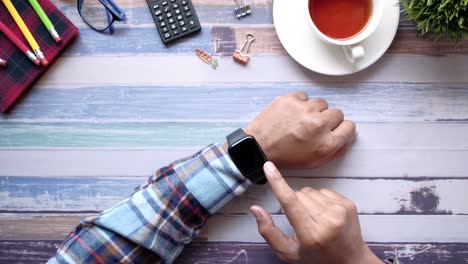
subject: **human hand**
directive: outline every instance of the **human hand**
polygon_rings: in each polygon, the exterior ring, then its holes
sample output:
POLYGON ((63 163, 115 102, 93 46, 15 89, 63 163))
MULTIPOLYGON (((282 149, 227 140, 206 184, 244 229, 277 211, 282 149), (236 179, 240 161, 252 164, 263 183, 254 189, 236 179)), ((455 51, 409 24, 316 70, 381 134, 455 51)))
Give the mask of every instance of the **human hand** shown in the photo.
POLYGON ((347 146, 354 138, 356 133, 355 124, 350 121, 344 121, 344 115, 341 110, 333 108, 328 109, 328 103, 322 99, 309 99, 309 96, 304 92, 294 92, 284 96, 278 97, 245 128, 246 133, 254 136, 262 148, 268 158, 280 167, 285 168, 314 168, 319 166, 344 154, 347 146))
POLYGON ((305 188, 297 192, 293 191, 276 168, 273 163, 267 162, 264 166, 264 171, 273 191, 285 213, 288 220, 294 229, 296 234, 288 237, 275 225, 271 216, 262 208, 258 206, 252 206, 251 210, 257 220, 258 230, 279 258, 289 263, 338 264, 384 264, 372 252, 364 242, 362 238, 356 207, 352 202, 343 196, 331 190, 323 189, 319 191, 311 188, 305 188))

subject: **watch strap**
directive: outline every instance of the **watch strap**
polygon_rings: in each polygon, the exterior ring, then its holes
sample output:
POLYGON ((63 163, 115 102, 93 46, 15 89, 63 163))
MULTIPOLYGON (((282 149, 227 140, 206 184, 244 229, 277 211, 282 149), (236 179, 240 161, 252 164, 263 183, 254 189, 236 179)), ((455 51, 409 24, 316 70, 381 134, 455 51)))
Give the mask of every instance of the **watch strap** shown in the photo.
POLYGON ((230 134, 226 137, 229 146, 230 146, 239 141, 243 138, 247 136, 248 136, 241 127, 230 134))

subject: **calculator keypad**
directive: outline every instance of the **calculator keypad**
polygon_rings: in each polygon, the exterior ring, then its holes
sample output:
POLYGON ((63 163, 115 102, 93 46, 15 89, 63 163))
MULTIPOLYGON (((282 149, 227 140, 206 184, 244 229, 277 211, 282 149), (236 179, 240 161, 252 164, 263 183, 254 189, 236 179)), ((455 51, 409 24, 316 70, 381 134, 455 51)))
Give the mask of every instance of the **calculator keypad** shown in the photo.
POLYGON ((146 0, 149 6, 163 43, 166 44, 180 38, 198 31, 201 29, 200 23, 190 0, 146 0))

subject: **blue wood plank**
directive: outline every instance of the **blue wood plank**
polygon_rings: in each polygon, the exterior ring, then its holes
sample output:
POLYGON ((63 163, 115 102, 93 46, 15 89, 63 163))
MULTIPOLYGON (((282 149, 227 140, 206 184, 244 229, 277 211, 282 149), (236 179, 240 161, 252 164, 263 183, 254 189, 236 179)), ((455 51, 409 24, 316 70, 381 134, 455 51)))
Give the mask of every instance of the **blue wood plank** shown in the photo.
POLYGON ((20 104, 8 114, 0 116, 0 121, 20 121, 20 119, 69 119, 96 122, 118 120, 123 122, 179 119, 190 120, 206 119, 211 120, 238 120, 247 121, 269 104, 274 97, 303 89, 313 97, 322 97, 328 100, 331 107, 338 107, 344 110, 348 118, 359 122, 404 121, 468 121, 468 84, 452 84, 448 85, 432 84, 377 83, 373 84, 292 84, 277 83, 248 85, 244 84, 176 86, 94 87, 75 89, 32 89, 20 104))
POLYGON ((67 56, 114 55, 118 54, 120 56, 128 54, 138 55, 139 54, 165 53, 170 54, 193 54, 195 49, 198 48, 208 51, 212 51, 213 49, 210 27, 204 27, 200 33, 196 34, 189 38, 184 38, 172 44, 167 46, 162 43, 156 28, 127 28, 117 29, 113 35, 103 34, 97 34, 94 30, 87 28, 80 29, 80 38, 63 54, 67 56))
MULTIPOLYGON (((251 15, 242 19, 237 19, 234 14, 234 1, 232 6, 220 5, 222 6, 195 5, 195 9, 202 24, 236 24, 240 25, 257 24, 272 24, 273 22, 271 6, 267 7, 252 7, 252 15, 251 15)), ((126 13, 127 19, 125 23, 116 23, 116 28, 121 28, 145 25, 151 27, 155 25, 149 9, 147 6, 131 7, 127 6, 122 8, 125 13, 126 13)), ((87 26, 83 22, 77 11, 76 5, 67 5, 63 6, 60 6, 60 10, 77 25, 81 28, 86 28, 87 26)))
POLYGON ((61 178, 49 177, 0 177, 0 197, 8 197, 8 199, 0 201, 0 212, 5 212, 24 211, 28 212, 44 210, 47 211, 53 210, 63 212, 95 212, 109 208, 129 195, 133 193, 134 189, 145 182, 147 178, 143 177, 128 178, 98 178, 92 177, 88 178, 74 177, 61 178))

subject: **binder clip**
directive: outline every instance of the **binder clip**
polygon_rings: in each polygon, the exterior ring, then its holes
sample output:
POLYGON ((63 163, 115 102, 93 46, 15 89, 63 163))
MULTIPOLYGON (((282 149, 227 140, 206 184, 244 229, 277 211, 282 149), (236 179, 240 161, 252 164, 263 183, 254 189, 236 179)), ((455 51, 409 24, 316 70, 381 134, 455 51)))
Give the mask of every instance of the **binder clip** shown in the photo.
POLYGON ((236 8, 235 6, 234 12, 237 18, 245 17, 246 16, 251 14, 251 10, 249 5, 247 4, 246 6, 243 1, 244 0, 234 0, 235 4, 236 2, 236 8))
POLYGON ((234 55, 233 53, 233 58, 235 61, 245 65, 246 64, 249 62, 250 57, 248 54, 249 49, 251 45, 251 44, 255 39, 254 35, 250 33, 246 34, 246 39, 243 44, 240 50, 239 49, 235 50, 234 55))
POLYGON ((210 64, 215 70, 219 65, 218 60, 211 55, 204 51, 200 49, 196 49, 195 52, 196 55, 203 61, 208 64, 210 64))

